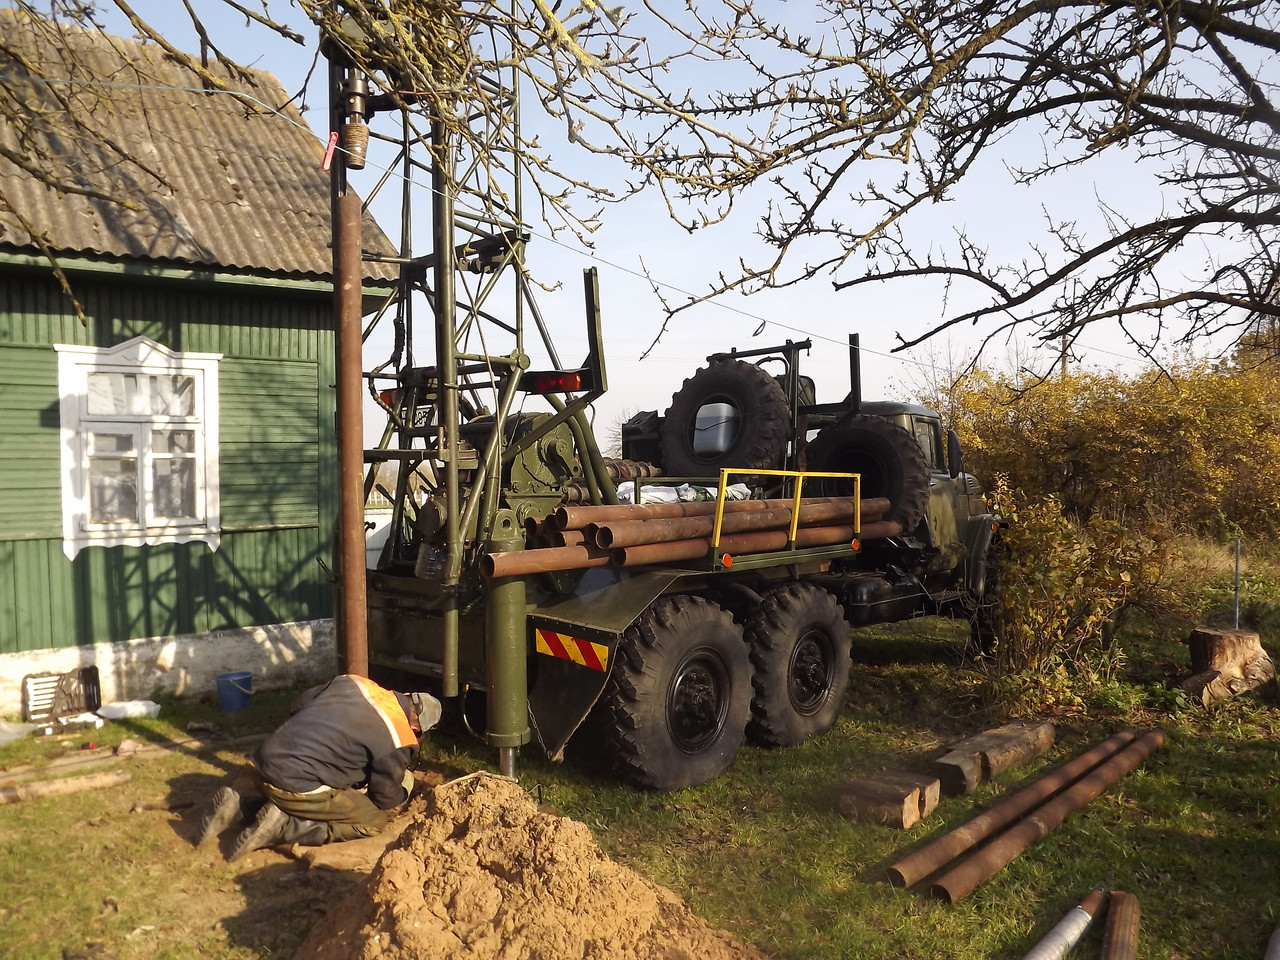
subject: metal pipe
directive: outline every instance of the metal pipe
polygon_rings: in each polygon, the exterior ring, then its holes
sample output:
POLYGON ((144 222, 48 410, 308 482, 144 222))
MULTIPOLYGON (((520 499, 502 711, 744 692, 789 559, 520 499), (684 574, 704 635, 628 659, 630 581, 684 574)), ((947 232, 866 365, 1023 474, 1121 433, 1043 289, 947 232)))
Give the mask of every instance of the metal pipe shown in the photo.
MULTIPOLYGON (((335 323, 338 527, 336 547, 340 585, 337 624, 342 646, 346 673, 368 675, 367 602, 363 480, 362 349, 362 317, 361 202, 347 184, 345 153, 332 164, 330 177, 333 244, 333 272, 335 323)), ((353 68, 336 60, 330 61, 331 130, 338 132, 345 128, 344 87, 353 68)))
MULTIPOLYGON (((712 549, 711 538, 703 537, 679 541, 638 545, 614 550, 614 565, 631 566, 693 560, 707 557, 712 549)), ((900 525, 890 520, 865 524, 860 533, 851 525, 810 527, 801 528, 797 531, 796 548, 802 548, 852 542, 855 538, 867 540, 898 536, 901 532, 900 525)), ((739 533, 722 538, 719 551, 730 555, 780 551, 787 549, 787 529, 739 533)))
POLYGON ((1034 811, 1002 833, 971 858, 942 876, 931 887, 932 894, 954 904, 1064 822, 1068 816, 1082 808, 1122 777, 1140 764, 1164 742, 1164 731, 1157 729, 1149 731, 1079 780, 1059 795, 1034 811))
POLYGON ((1091 769, 1111 757, 1134 740, 1137 734, 1131 729, 1115 734, 1084 753, 1010 796, 995 806, 899 861, 888 868, 888 878, 895 887, 910 887, 948 862, 1015 821, 1091 769))
MULTIPOLYGON (((715 503, 708 501, 636 504, 610 506, 599 506, 587 504, 559 506, 549 519, 559 529, 581 529, 593 523, 600 524, 618 521, 646 519, 662 519, 709 516, 715 513, 715 503)), ((790 508, 792 499, 776 499, 727 501, 724 506, 724 514, 790 508)), ((861 508, 864 514, 887 512, 891 504, 886 498, 871 498, 862 500, 861 508)), ((845 497, 803 498, 801 505, 831 503, 853 504, 853 498, 845 497)))
POLYGON ((506 578, 544 572, 550 572, 608 565, 611 560, 611 551, 602 550, 593 546, 583 545, 526 550, 507 553, 487 553, 479 559, 479 569, 486 578, 506 578))
POLYGON ((1025 955, 1023 960, 1063 960, 1088 930, 1094 918, 1107 908, 1107 892, 1099 887, 1088 894, 1084 900, 1065 915, 1054 928, 1025 955))
POLYGON ((1119 891, 1112 891, 1107 921, 1104 931, 1102 948, 1100 956, 1102 960, 1136 960, 1138 953, 1138 946, 1141 911, 1137 896, 1119 891))
MULTIPOLYGON (((591 524, 586 528, 588 537, 602 548, 615 548, 712 536, 715 518, 711 516, 698 517, 647 519, 591 524)), ((723 517, 720 530, 724 533, 771 529, 791 525, 793 511, 787 507, 772 510, 742 511, 723 517)), ((855 504, 850 501, 842 504, 818 504, 802 506, 799 512, 799 521, 803 524, 835 523, 852 519, 856 512, 855 504)), ((864 509, 861 516, 865 522, 874 518, 864 509)), ((881 511, 874 514, 875 520, 883 515, 881 511)))

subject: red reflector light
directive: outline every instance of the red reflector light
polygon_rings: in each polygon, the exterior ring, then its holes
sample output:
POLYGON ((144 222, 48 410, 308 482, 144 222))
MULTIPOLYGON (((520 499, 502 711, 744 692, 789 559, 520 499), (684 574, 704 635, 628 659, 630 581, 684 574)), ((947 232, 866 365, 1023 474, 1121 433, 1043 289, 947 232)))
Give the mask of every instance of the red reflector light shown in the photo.
POLYGON ((727 568, 733 566, 733 560, 732 556, 726 553, 722 556, 721 561, 722 565, 727 568))
POLYGON ((851 547, 855 552, 860 550, 861 544, 859 539, 855 539, 851 541, 851 547))
POLYGON ((578 391, 582 390, 582 379, 579 373, 540 373, 533 378, 533 390, 537 393, 566 392, 578 391))
POLYGON ((383 404, 394 409, 399 406, 400 392, 397 388, 380 391, 379 398, 383 404))

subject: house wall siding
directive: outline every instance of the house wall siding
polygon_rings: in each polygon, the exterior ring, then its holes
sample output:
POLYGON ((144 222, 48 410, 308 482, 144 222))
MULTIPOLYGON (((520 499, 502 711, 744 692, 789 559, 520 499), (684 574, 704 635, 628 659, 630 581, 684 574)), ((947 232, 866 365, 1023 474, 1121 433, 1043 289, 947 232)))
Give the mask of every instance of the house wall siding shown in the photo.
POLYGON ((73 289, 88 318, 82 325, 46 270, 11 268, 0 274, 0 654, 330 617, 333 592, 318 560, 331 564, 331 534, 335 515, 332 299, 318 294, 163 280, 71 276, 73 289), (203 543, 146 547, 88 547, 69 561, 62 551, 56 342, 108 347, 143 334, 177 351, 220 353, 220 450, 222 537, 217 553, 203 543))

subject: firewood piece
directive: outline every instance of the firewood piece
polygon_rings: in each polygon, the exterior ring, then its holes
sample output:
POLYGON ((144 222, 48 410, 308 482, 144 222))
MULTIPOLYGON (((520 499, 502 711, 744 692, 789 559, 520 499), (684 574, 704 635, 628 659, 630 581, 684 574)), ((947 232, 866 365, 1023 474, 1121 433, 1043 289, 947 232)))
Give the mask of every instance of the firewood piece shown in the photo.
POLYGON ((118 786, 130 780, 131 772, 124 770, 114 770, 81 776, 0 787, 0 804, 13 803, 36 798, 61 795, 88 790, 118 786))
POLYGON ((907 771, 890 770, 871 777, 853 779, 845 788, 840 797, 839 806, 842 815, 851 822, 870 821, 901 829, 907 829, 932 813, 937 807, 940 796, 940 785, 936 777, 907 771))
POLYGON ((983 783, 1044 753, 1054 744, 1056 732, 1051 723, 1031 720, 1017 720, 966 739, 952 746, 946 754, 935 760, 930 770, 937 775, 946 794, 951 795, 971 792, 983 783))

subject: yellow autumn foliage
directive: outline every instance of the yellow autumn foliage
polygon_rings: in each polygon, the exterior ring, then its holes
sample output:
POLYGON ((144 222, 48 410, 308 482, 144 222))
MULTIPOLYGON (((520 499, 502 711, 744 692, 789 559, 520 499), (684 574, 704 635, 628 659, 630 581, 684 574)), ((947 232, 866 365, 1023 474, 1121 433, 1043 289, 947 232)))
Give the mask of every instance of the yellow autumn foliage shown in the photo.
POLYGON ((1067 515, 1085 522, 1098 515, 1113 519, 1156 521, 1164 528, 1213 536, 1275 536, 1280 528, 1280 371, 1270 364, 1253 368, 1197 363, 1125 377, 1111 373, 1080 373, 1022 389, 1008 378, 979 371, 964 379, 950 399, 970 470, 985 479, 1004 473, 1011 487, 1030 498, 1056 497, 1067 515))

